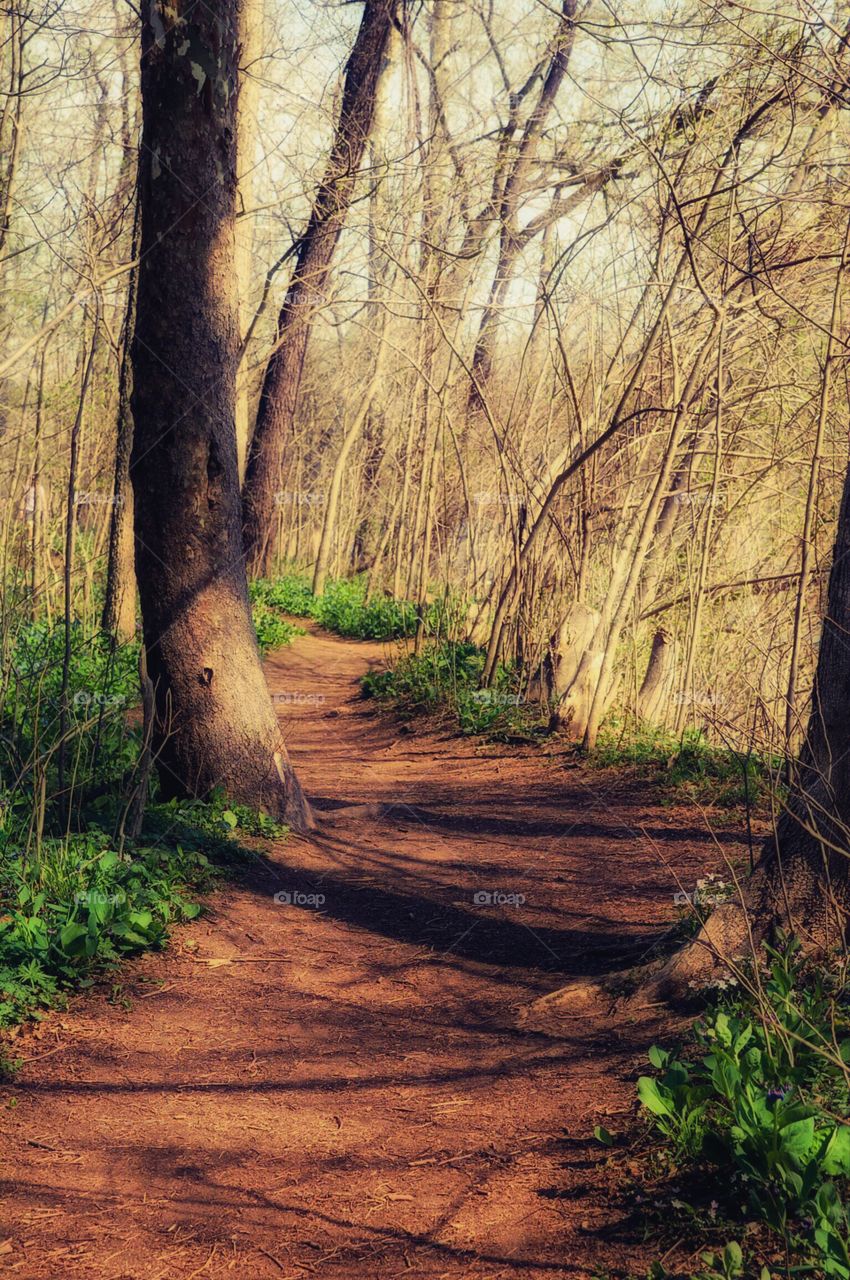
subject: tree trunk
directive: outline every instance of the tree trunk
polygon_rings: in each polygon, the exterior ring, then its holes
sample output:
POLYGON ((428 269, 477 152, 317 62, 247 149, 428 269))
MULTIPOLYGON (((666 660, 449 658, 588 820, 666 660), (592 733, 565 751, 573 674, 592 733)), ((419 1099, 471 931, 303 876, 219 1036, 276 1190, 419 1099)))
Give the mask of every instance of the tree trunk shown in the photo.
POLYGON ((822 953, 846 941, 850 896, 850 654, 846 638, 850 629, 850 472, 848 468, 839 515, 827 601, 806 737, 792 775, 788 801, 778 820, 775 831, 766 841, 754 873, 742 887, 740 899, 715 908, 695 939, 673 957, 656 980, 657 991, 666 998, 682 998, 740 957, 751 954, 753 946, 777 927, 796 935, 807 948, 822 953))
POLYGON ((334 141, 307 226, 298 246, 296 262, 279 318, 277 343, 264 377, 254 435, 250 446, 244 489, 244 535, 246 554, 253 573, 269 574, 274 550, 272 535, 276 493, 281 486, 285 446, 293 424, 309 335, 317 308, 322 305, 335 247, 342 229, 375 112, 379 80, 393 24, 397 0, 366 0, 360 28, 346 69, 341 110, 334 141))
POLYGON ((550 640, 542 671, 543 689, 552 708, 552 728, 561 727, 568 715, 561 707, 561 700, 576 678, 581 657, 590 643, 600 619, 599 612, 580 602, 575 602, 550 640))
POLYGON ((357 442, 370 412, 379 381, 383 361, 381 352, 379 352, 376 370, 362 396, 360 407, 344 436, 339 452, 335 461, 324 516, 312 583, 312 592, 317 597, 323 594, 327 576, 329 557, 338 519, 342 486, 348 460, 354 446, 357 442))
POLYGON ((235 424, 235 385, 239 343, 235 273, 237 0, 213 0, 201 7, 180 0, 177 9, 161 0, 147 8, 142 33, 141 78, 143 113, 140 184, 141 244, 135 336, 132 349, 134 440, 130 471, 135 493, 136 560, 148 670, 155 692, 154 753, 164 796, 203 796, 219 786, 235 800, 283 817, 300 828, 310 824, 309 811, 289 762, 262 670, 250 616, 242 552, 235 424))
MULTIPOLYGON (((134 637, 136 623, 136 587, 134 567, 133 524, 133 496, 129 470, 133 436, 133 422, 131 402, 131 366, 130 345, 134 322, 138 272, 135 267, 130 273, 124 321, 118 394, 118 420, 109 532, 106 588, 102 622, 102 629, 119 641, 128 641, 134 637)), ((138 257, 138 208, 133 230, 131 258, 138 257)))
POLYGON ((637 697, 637 713, 640 719, 652 724, 661 724, 665 723, 664 709, 672 691, 677 655, 677 646, 671 633, 664 628, 659 628, 655 633, 647 669, 637 697))

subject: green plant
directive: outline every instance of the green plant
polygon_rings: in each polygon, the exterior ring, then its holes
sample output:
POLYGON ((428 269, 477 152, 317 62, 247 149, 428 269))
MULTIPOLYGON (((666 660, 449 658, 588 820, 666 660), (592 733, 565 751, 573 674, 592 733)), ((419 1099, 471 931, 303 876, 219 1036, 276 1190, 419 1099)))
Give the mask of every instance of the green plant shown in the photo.
POLYGON ((252 602, 261 601, 265 604, 282 612, 301 617, 311 617, 314 598, 308 580, 294 573, 277 579, 256 579, 249 584, 249 592, 252 602))
POLYGON ((611 716, 603 725, 596 748, 590 758, 592 762, 605 767, 632 766, 644 776, 652 777, 673 790, 683 792, 697 801, 706 801, 721 807, 736 807, 745 804, 755 807, 765 802, 775 781, 782 762, 775 758, 766 759, 754 753, 746 754, 710 743, 702 729, 688 729, 678 736, 656 726, 611 716))
MULTIPOLYGON (((850 1126, 844 1122, 850 1100, 850 1037, 844 969, 831 972, 806 965, 795 942, 764 948, 765 971, 755 970, 743 994, 709 1012, 694 1028, 694 1043, 702 1055, 689 1062, 655 1045, 648 1057, 657 1074, 639 1079, 638 1095, 675 1159, 714 1173, 717 1197, 769 1229, 780 1240, 786 1256, 797 1256, 794 1272, 850 1279, 850 1221, 843 1197, 850 1174, 850 1126)), ((714 1275, 735 1275, 714 1262, 714 1275)))
MULTIPOLYGON (((365 577, 329 580, 322 595, 314 596, 308 579, 298 574, 288 574, 276 579, 260 579, 250 583, 250 594, 256 610, 258 604, 268 609, 312 619, 328 630, 349 638, 379 640, 391 640, 413 635, 419 623, 419 612, 413 602, 397 600, 382 593, 366 598, 367 584, 365 577)), ((455 600, 440 600, 428 606, 423 621, 429 634, 439 634, 462 613, 462 606, 455 600)))
POLYGON ((518 693, 516 672, 500 667, 492 688, 479 688, 485 657, 484 652, 469 642, 443 641, 428 645, 418 654, 404 654, 387 671, 370 673, 360 682, 364 695, 392 702, 406 714, 421 711, 440 712, 450 717, 462 733, 468 735, 485 734, 496 737, 529 730, 537 719, 518 693))
POLYGON ((162 944, 172 922, 194 918, 201 908, 187 894, 205 889, 212 883, 213 869, 203 852, 174 847, 144 845, 118 852, 105 832, 91 829, 85 833, 43 841, 35 853, 4 858, 0 878, 0 1026, 11 1024, 58 1000, 63 989, 78 982, 85 970, 115 962, 123 955, 162 944))
POLYGON ((9 647, 0 675, 0 777, 13 803, 26 804, 36 784, 44 777, 49 791, 54 778, 64 710, 65 746, 77 793, 84 794, 95 785, 102 791, 121 781, 138 756, 138 733, 127 714, 138 701, 138 644, 115 645, 101 632, 78 621, 72 624, 67 688, 63 694, 64 625, 39 621, 21 626, 9 647))
POLYGON ((296 636, 305 634, 304 629, 293 624, 283 618, 277 609, 261 598, 255 598, 252 604, 252 617, 259 649, 263 653, 289 645, 296 636))
POLYGON ((283 838, 288 833, 288 827, 270 815, 252 810, 246 806, 229 802, 222 791, 216 790, 203 800, 173 799, 165 803, 159 802, 149 805, 145 818, 145 830, 148 838, 157 833, 164 839, 178 838, 194 847, 212 847, 223 853, 232 853, 232 841, 241 835, 277 839, 283 838))

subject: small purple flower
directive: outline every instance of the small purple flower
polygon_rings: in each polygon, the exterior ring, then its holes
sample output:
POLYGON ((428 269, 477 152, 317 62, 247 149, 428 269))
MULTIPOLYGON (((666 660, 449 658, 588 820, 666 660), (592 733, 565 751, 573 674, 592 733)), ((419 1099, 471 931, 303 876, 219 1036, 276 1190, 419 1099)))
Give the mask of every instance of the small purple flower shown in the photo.
POLYGON ((766 1095, 769 1104, 774 1104, 785 1099, 790 1092, 792 1087, 789 1083, 769 1088, 766 1095))

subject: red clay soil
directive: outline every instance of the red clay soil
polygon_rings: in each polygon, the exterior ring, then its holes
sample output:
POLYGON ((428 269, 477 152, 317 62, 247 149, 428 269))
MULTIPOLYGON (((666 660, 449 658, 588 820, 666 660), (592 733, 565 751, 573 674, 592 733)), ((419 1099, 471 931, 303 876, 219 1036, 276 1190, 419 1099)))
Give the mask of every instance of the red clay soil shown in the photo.
MULTIPOLYGON (((358 695, 357 678, 384 657, 382 646, 341 640, 316 632, 271 658, 267 666, 298 772, 321 818, 316 838, 281 841, 247 880, 212 897, 206 916, 176 932, 169 950, 126 965, 118 1004, 106 983, 20 1037, 14 1050, 27 1060, 15 1082, 0 1091, 3 1144, 0 1268, 20 1277, 156 1280, 227 1277, 339 1280, 485 1277, 519 1279, 644 1274, 658 1251, 621 1198, 622 1171, 592 1135, 595 1124, 622 1131, 634 1115, 634 1080, 656 1027, 613 1012, 603 999, 545 1032, 518 1024, 518 1010, 573 978, 601 973, 638 954, 673 917, 674 869, 687 884, 719 860, 718 846, 692 812, 661 808, 650 790, 567 765, 563 756, 405 730, 358 695)), ((726 852, 740 855, 738 836, 726 835, 726 852)))

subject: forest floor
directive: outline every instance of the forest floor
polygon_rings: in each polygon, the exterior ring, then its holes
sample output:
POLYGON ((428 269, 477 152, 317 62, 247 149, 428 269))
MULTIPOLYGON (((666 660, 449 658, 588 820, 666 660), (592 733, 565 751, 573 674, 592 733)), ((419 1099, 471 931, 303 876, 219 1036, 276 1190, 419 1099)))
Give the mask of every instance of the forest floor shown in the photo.
POLYGON ((530 1002, 570 980, 615 968, 621 951, 649 943, 674 916, 675 871, 689 887, 703 870, 744 852, 740 836, 727 828, 713 837, 695 809, 663 807, 646 784, 577 766, 563 752, 482 744, 430 731, 413 733, 359 696, 357 679, 385 656, 382 645, 341 640, 314 630, 266 662, 296 767, 320 818, 316 836, 273 844, 244 878, 211 897, 206 915, 176 932, 168 951, 143 956, 18 1039, 21 1073, 0 1091, 3 1162, 0 1270, 35 1280, 86 1277, 162 1280, 225 1277, 351 1280, 641 1276, 665 1247, 644 1239, 644 1222, 622 1192, 622 1162, 591 1136, 597 1123, 616 1133, 633 1123, 635 1082, 651 1040, 674 1033, 657 1008, 626 1016, 601 1000, 545 1029, 517 1018, 530 1002), (487 892, 525 898, 496 904, 475 900, 487 892))

